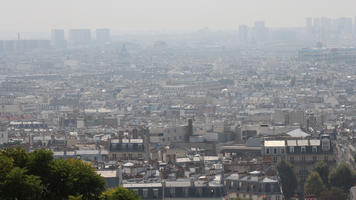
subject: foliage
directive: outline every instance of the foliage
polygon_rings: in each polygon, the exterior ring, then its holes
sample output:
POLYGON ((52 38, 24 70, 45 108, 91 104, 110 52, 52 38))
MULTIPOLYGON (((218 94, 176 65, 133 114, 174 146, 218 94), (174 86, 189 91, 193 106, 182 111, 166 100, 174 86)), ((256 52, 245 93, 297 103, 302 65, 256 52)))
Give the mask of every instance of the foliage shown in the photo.
POLYGON ((311 194, 315 195, 319 197, 320 193, 325 189, 325 187, 321 178, 318 172, 311 172, 306 180, 304 187, 304 192, 307 194, 311 194))
POLYGON ((352 172, 349 166, 350 165, 343 163, 345 164, 341 164, 336 168, 331 171, 329 175, 329 182, 331 186, 336 187, 343 189, 344 192, 347 192, 353 184, 353 181, 352 172))
POLYGON ((82 195, 76 196, 70 195, 68 198, 68 200, 82 200, 83 198, 82 199, 83 196, 82 195))
POLYGON ((30 199, 39 200, 43 199, 60 200, 67 199, 71 194, 73 199, 74 198, 86 200, 99 200, 102 193, 105 189, 105 182, 103 178, 95 172, 95 170, 91 165, 78 160, 69 159, 65 160, 61 159, 54 159, 52 152, 45 150, 37 150, 31 153, 27 153, 25 150, 18 148, 9 148, 4 150, 0 151, 0 199, 30 199))
POLYGON ((328 185, 328 181, 329 169, 328 165, 325 162, 321 161, 319 162, 317 162, 314 166, 314 171, 316 171, 318 173, 322 180, 326 187, 328 185))
POLYGON ((116 188, 111 188, 104 192, 102 196, 102 200, 140 200, 140 197, 133 191, 127 190, 129 189, 124 188, 121 186, 120 186, 116 188))
POLYGON ((288 199, 293 196, 295 188, 297 187, 297 181, 296 176, 293 170, 293 168, 291 164, 284 160, 282 160, 277 164, 277 168, 279 176, 281 180, 281 182, 283 193, 286 199, 288 199))
POLYGON ((26 167, 26 164, 28 161, 29 154, 23 149, 21 148, 6 148, 0 153, 3 155, 9 158, 13 159, 15 167, 16 166, 22 168, 26 167))
POLYGON ((0 195, 1 199, 36 199, 40 198, 42 188, 41 181, 38 176, 28 175, 26 174, 27 170, 18 167, 14 167, 6 176, 2 182, 0 183, 1 185, 1 193, 0 195))
POLYGON ((320 198, 318 199, 323 200, 345 200, 347 199, 347 195, 342 189, 334 187, 330 188, 332 189, 327 189, 322 192, 321 191, 320 198))

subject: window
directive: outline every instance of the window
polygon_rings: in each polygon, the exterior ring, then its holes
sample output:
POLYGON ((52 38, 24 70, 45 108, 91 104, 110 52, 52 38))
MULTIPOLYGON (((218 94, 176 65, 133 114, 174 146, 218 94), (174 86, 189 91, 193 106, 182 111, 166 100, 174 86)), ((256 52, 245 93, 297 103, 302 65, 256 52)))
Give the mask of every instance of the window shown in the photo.
POLYGON ((278 149, 274 148, 274 154, 277 154, 277 150, 278 149))
POLYGON ((315 153, 317 152, 317 147, 313 146, 315 147, 312 147, 312 152, 315 153))
POLYGON ((198 197, 201 197, 202 195, 202 188, 200 186, 196 191, 198 195, 198 197))
POLYGON ((171 188, 170 191, 170 197, 175 197, 175 188, 171 188))
POLYGON ((211 189, 210 192, 210 196, 213 196, 214 194, 214 189, 211 189))
POLYGON ((277 162, 277 157, 275 156, 273 156, 273 162, 277 162))
POLYGON ((284 149, 279 150, 281 151, 281 154, 284 154, 284 149))
POLYGON ((301 148, 301 152, 306 152, 306 147, 304 146, 302 147, 301 148))
POLYGON ((183 190, 184 192, 184 196, 187 197, 188 197, 189 192, 189 188, 185 188, 183 190))
POLYGON ((269 148, 266 149, 266 154, 269 154, 269 148))
POLYGON ((290 147, 290 152, 293 153, 294 153, 294 147, 290 147))
POLYGON ((148 197, 148 189, 143 189, 143 197, 146 198, 148 197))
POLYGON ((153 190, 153 198, 156 198, 154 199, 158 198, 158 189, 156 188, 154 189, 153 190))
POLYGON ((290 161, 294 161, 294 156, 291 156, 290 159, 290 161))
POLYGON ((305 157, 306 156, 302 155, 302 161, 305 161, 305 157))

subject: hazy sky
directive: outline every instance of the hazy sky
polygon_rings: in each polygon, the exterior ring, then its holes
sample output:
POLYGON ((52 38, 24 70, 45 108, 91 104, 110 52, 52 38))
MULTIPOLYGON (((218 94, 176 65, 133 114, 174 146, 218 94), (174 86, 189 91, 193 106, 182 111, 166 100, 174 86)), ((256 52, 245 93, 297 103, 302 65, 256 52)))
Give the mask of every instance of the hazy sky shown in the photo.
POLYGON ((53 28, 61 28, 65 29, 76 28, 94 28, 106 27, 115 30, 177 30, 198 29, 204 27, 208 27, 214 29, 234 29, 240 24, 245 24, 252 25, 255 20, 264 20, 267 26, 279 27, 292 26, 303 26, 307 16, 350 17, 356 16, 356 0, 0 0, 0 32, 46 32, 53 28))

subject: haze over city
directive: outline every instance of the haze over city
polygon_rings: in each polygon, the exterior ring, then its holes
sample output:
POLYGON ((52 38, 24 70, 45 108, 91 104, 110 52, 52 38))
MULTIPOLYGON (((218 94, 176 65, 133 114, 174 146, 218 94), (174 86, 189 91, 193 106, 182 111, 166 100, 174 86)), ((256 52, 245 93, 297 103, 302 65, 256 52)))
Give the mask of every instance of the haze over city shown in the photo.
POLYGON ((0 19, 0 200, 183 200, 356 200, 356 1, 296 0, 117 0, 31 0, 1 1, 0 19))
POLYGON ((3 1, 0 10, 0 24, 2 32, 44 32, 54 28, 62 28, 66 29, 75 28, 84 28, 107 27, 117 31, 143 31, 152 30, 156 31, 179 30, 195 30, 206 27, 214 29, 234 29, 240 24, 252 25, 256 21, 264 21, 268 22, 268 26, 275 27, 300 27, 304 25, 306 17, 319 17, 321 16, 335 18, 340 17, 350 17, 354 16, 354 9, 356 6, 356 2, 352 0, 329 1, 321 0, 270 0, 266 1, 254 0, 247 1, 241 0, 226 0, 222 1, 216 0, 184 0, 178 1, 156 0, 145 1, 135 0, 107 0, 103 1, 93 0, 78 0, 74 1, 68 0, 54 0, 50 1, 44 0, 29 1, 19 0, 3 1))

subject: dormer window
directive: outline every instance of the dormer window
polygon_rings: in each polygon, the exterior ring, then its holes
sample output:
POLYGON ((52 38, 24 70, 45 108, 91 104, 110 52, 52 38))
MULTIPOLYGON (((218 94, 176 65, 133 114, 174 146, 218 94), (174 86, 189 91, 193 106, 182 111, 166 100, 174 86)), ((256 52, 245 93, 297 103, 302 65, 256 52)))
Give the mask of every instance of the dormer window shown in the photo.
POLYGON ((306 152, 306 147, 304 146, 302 147, 301 148, 301 152, 304 153, 306 152))
POLYGON ((312 147, 312 152, 315 153, 317 152, 317 147, 315 146, 312 147))

